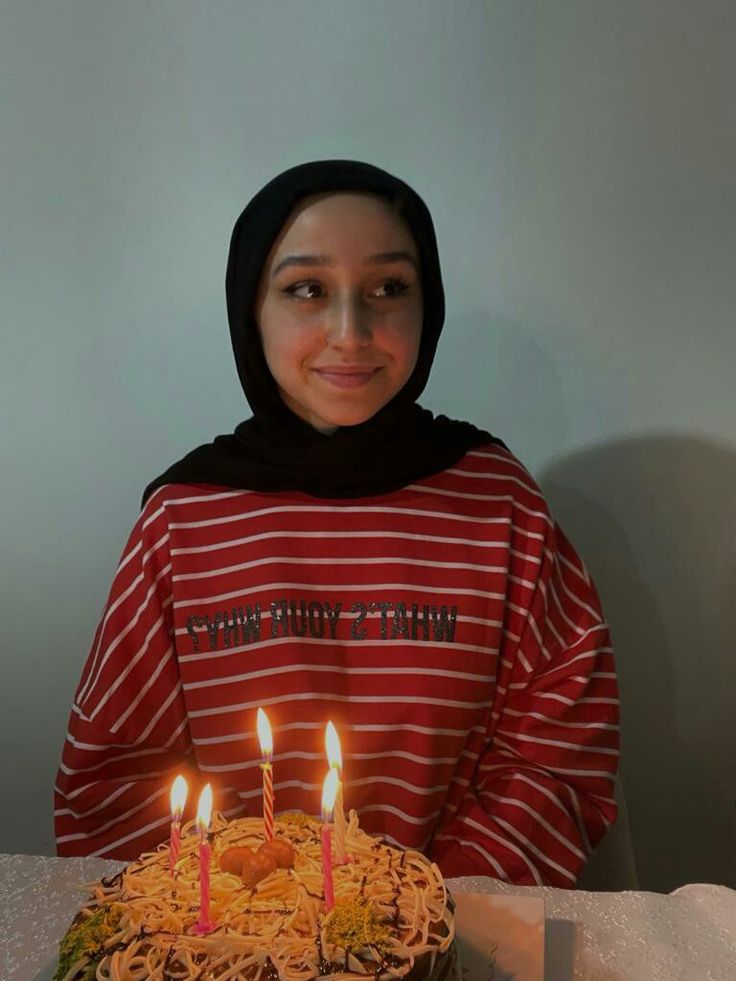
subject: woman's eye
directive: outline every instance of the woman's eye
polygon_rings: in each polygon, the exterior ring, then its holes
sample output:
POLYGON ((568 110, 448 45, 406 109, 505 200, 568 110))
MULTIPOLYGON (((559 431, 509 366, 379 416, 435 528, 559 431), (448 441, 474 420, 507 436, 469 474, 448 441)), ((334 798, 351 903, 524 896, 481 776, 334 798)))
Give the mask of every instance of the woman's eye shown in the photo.
POLYGON ((305 289, 312 290, 317 288, 321 288, 318 283, 312 282, 296 283, 286 288, 284 292, 299 299, 315 298, 313 295, 309 296, 299 295, 296 291, 305 289))
MULTIPOLYGON (((282 291, 298 299, 319 299, 320 297, 313 294, 309 295, 298 294, 297 290, 312 290, 316 288, 322 291, 322 286, 315 281, 302 281, 286 288, 282 291)), ((399 296, 409 289, 409 283, 399 277, 392 277, 382 282, 382 288, 390 287, 388 291, 384 293, 384 298, 393 298, 399 296)))
POLYGON ((385 281, 384 285, 389 284, 392 286, 392 292, 388 295, 396 296, 400 295, 409 289, 409 284, 403 279, 399 277, 395 277, 385 281))

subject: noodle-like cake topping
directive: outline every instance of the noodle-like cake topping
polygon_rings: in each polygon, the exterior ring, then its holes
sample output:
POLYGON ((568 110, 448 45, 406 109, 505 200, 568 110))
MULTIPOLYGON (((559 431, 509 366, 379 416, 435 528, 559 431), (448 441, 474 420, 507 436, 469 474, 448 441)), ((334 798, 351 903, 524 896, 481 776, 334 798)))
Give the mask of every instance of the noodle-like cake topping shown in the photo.
POLYGON ((184 824, 175 877, 170 876, 166 843, 127 866, 120 874, 87 886, 92 894, 63 940, 56 980, 69 981, 97 978, 112 981, 236 979, 255 981, 306 981, 319 977, 339 979, 445 978, 454 966, 454 909, 438 867, 416 851, 402 851, 366 834, 359 826, 356 811, 350 811, 345 844, 351 861, 333 867, 335 907, 327 912, 324 899, 319 822, 305 815, 284 815, 276 819, 276 836, 293 847, 293 861, 286 867, 277 867, 258 882, 220 867, 220 858, 230 849, 257 852, 264 840, 263 821, 252 817, 227 822, 219 812, 213 815, 211 840, 210 917, 216 928, 203 937, 194 932, 199 916, 199 870, 195 821, 184 824))

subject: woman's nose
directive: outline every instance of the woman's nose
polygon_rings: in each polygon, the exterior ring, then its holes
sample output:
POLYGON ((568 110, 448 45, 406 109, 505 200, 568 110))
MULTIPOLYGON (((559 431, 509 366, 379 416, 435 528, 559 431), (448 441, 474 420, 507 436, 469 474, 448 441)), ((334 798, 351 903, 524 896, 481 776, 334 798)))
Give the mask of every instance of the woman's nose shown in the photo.
POLYGON ((366 346, 370 343, 372 336, 372 331, 370 323, 370 312, 364 309, 359 300, 347 299, 335 304, 334 308, 327 316, 326 330, 327 342, 334 347, 343 348, 361 348, 366 346))

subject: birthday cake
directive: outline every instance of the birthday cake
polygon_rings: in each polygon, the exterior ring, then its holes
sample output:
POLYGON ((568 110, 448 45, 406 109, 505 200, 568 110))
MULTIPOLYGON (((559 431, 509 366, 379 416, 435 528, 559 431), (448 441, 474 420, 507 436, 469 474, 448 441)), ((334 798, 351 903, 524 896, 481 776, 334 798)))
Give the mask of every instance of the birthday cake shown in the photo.
POLYGON ((142 855, 116 875, 87 886, 89 896, 61 942, 57 981, 158 978, 162 981, 246 979, 250 981, 309 981, 313 978, 425 981, 449 981, 456 976, 454 905, 437 866, 417 851, 402 851, 361 830, 355 810, 350 812, 345 839, 347 861, 332 867, 333 900, 325 886, 319 821, 297 812, 276 817, 274 841, 265 842, 263 821, 252 817, 228 821, 217 811, 211 823, 207 925, 204 930, 198 840, 194 820, 182 826, 181 850, 172 875, 167 844, 142 855))

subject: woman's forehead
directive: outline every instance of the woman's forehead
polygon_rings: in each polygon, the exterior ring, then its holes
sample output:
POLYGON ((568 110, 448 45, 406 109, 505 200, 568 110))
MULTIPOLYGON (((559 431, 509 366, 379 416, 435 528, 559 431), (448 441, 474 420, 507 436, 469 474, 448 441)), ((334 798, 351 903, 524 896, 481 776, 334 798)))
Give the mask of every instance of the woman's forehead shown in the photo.
POLYGON ((319 206, 323 206, 320 210, 326 210, 330 208, 373 207, 377 210, 383 209, 391 212, 391 202, 384 196, 374 192, 359 190, 340 190, 338 191, 326 191, 306 195, 299 199, 292 210, 292 216, 305 210, 313 210, 319 206))
POLYGON ((311 251, 315 245, 329 245, 332 241, 336 247, 347 250, 373 244, 382 249, 401 248, 410 252, 418 259, 417 250, 411 231, 403 219, 395 213, 391 203, 377 195, 365 192, 333 192, 310 196, 299 201, 285 222, 270 251, 270 262, 295 249, 311 251))

